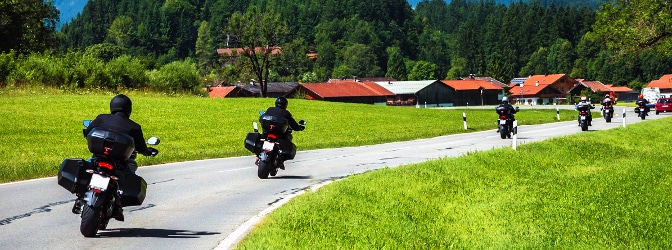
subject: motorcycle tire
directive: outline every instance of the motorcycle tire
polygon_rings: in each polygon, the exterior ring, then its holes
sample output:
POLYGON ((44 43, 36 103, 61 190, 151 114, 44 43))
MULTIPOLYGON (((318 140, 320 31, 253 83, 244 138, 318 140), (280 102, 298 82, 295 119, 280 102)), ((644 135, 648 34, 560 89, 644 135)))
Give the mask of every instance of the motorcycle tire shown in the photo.
POLYGON ((579 125, 581 125, 581 130, 583 131, 587 131, 588 129, 588 124, 587 122, 583 122, 579 125))
POLYGON ((273 165, 269 164, 270 162, 263 161, 259 161, 258 170, 258 177, 261 179, 268 179, 269 177, 270 171, 273 165))
POLYGON ((609 123, 611 122, 611 115, 607 112, 605 115, 606 122, 609 123))
POLYGON ((500 135, 501 139, 506 139, 506 137, 508 133, 508 131, 502 127, 500 129, 500 135))
POLYGON ((640 114, 641 120, 645 120, 646 114, 644 112, 640 112, 640 114))
POLYGON ((94 237, 98 230, 99 225, 99 221, 101 218, 101 208, 92 207, 85 205, 82 212, 81 217, 80 231, 83 236, 88 237, 94 237))

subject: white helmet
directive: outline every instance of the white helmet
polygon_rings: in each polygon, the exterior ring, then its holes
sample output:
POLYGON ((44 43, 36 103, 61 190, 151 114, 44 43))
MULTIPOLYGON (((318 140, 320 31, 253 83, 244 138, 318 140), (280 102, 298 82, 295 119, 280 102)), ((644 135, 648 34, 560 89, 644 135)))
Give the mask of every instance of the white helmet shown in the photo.
POLYGON ((508 102, 508 98, 509 97, 505 96, 502 98, 502 102, 508 102))
POLYGON ((587 101, 587 97, 586 96, 582 96, 581 99, 581 101, 587 101))

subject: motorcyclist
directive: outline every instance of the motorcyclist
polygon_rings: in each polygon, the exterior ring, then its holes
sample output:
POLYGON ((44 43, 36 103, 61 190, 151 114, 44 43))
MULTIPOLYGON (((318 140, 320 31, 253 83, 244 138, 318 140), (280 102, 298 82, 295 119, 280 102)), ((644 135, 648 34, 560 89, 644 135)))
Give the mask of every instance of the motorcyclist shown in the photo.
MULTIPOLYGON (((101 114, 96 117, 84 131, 85 138, 92 130, 97 129, 112 131, 129 135, 133 138, 135 150, 125 163, 127 172, 134 174, 138 167, 136 162, 137 152, 147 156, 153 156, 158 154, 158 150, 146 145, 141 126, 129 118, 132 111, 132 102, 130 98, 123 94, 119 94, 112 98, 110 102, 110 114, 101 114)), ((115 207, 119 208, 113 213, 112 217, 123 222, 123 210, 120 205, 115 207)), ((79 207, 78 211, 81 213, 82 197, 79 197, 75 202, 75 206, 72 211, 75 212, 78 205, 79 207)))
MULTIPOLYGON (((305 129, 305 127, 301 125, 293 118, 291 113, 287 110, 288 102, 287 98, 281 96, 276 98, 274 107, 270 107, 264 112, 263 116, 269 116, 282 117, 286 119, 290 128, 285 134, 281 135, 281 139, 282 138, 288 139, 291 143, 293 137, 292 136, 292 130, 301 131, 305 129)), ((278 163, 278 167, 284 170, 284 163, 285 162, 281 161, 278 163)), ((258 157, 256 162, 258 165, 258 157)))
MULTIPOLYGON (((509 104, 508 97, 506 96, 504 96, 499 106, 496 107, 496 110, 504 109, 506 114, 507 114, 507 118, 512 119, 510 120, 515 121, 515 117, 514 114, 518 112, 518 109, 514 108, 513 106, 509 104)), ((499 133, 499 121, 498 119, 497 124, 498 128, 496 132, 499 133)))
POLYGON ((636 103, 639 106, 644 106, 644 112, 647 113, 650 111, 650 108, 646 105, 650 103, 649 102, 648 100, 644 98, 643 94, 640 94, 636 103))
POLYGON ((602 107, 603 105, 602 109, 606 108, 604 107, 609 107, 609 110, 606 111, 613 115, 613 104, 615 104, 615 102, 611 97, 609 94, 605 94, 605 98, 601 101, 602 107))
MULTIPOLYGON (((591 109, 593 109, 595 108, 591 103, 587 102, 587 98, 586 96, 582 96, 579 103, 576 104, 576 109, 579 111, 583 110, 587 111, 587 117, 586 117, 588 124, 588 126, 592 126, 592 118, 591 109)), ((578 119, 580 119, 580 115, 579 113, 578 119)))

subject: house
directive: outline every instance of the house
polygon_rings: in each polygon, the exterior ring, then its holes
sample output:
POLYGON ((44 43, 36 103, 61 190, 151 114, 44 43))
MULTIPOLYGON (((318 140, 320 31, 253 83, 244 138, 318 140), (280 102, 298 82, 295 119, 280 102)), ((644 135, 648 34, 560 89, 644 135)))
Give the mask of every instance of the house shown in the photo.
MULTIPOLYGON (((270 97, 289 96, 293 95, 298 89, 298 82, 272 82, 267 84, 266 97, 270 97)), ((246 84, 240 84, 236 85, 240 88, 239 96, 244 97, 257 97, 261 96, 261 88, 260 83, 256 82, 251 82, 246 84)))
POLYGON ((624 86, 614 86, 611 84, 606 85, 613 90, 614 96, 617 100, 629 102, 633 102, 637 100, 638 98, 639 92, 635 91, 632 89, 628 87, 624 86))
POLYGON ((236 86, 218 86, 214 87, 210 87, 206 89, 209 93, 209 97, 212 98, 217 98, 234 97, 238 96, 240 91, 240 87, 236 86))
POLYGON ((413 81, 399 81, 390 80, 386 81, 376 81, 375 83, 388 90, 396 95, 387 99, 387 105, 393 106, 402 105, 400 106, 411 105, 418 105, 426 103, 429 95, 433 95, 429 90, 428 86, 435 84, 442 84, 437 80, 413 81))
POLYGON ((672 74, 665 74, 667 75, 663 75, 660 79, 656 80, 652 80, 647 86, 646 84, 646 88, 658 88, 661 96, 671 96, 672 94, 672 74))
POLYGON ((604 84, 599 81, 586 81, 583 79, 577 79, 577 85, 570 90, 570 95, 575 96, 579 96, 584 89, 589 89, 593 92, 600 92, 604 94, 609 94, 617 100, 626 101, 635 101, 638 97, 638 92, 634 91, 628 87, 622 86, 614 86, 611 84, 604 84))
POLYGON ((492 105, 500 103, 500 96, 502 95, 503 87, 485 80, 478 80, 471 78, 460 80, 442 80, 441 82, 451 89, 447 94, 454 106, 485 105, 492 105))
POLYGON ((306 99, 313 100, 319 100, 335 102, 359 103, 370 104, 385 104, 388 98, 392 98, 395 94, 373 82, 359 82, 352 80, 334 80, 326 83, 320 83, 300 84, 300 91, 306 94, 306 99))
POLYGON ((529 77, 520 83, 510 85, 509 94, 511 96, 511 100, 519 105, 527 105, 546 104, 559 103, 557 104, 569 103, 566 99, 571 89, 576 86, 577 81, 564 74, 550 74, 548 75, 534 75, 529 77))

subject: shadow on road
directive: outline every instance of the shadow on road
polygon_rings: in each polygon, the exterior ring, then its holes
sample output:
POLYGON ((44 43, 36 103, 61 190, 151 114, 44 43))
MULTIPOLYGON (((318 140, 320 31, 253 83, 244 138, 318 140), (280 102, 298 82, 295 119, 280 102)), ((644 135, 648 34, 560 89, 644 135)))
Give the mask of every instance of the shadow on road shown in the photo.
POLYGON ((218 232, 196 231, 185 230, 171 229, 158 229, 136 228, 119 228, 117 229, 110 229, 102 231, 99 231, 99 237, 113 238, 124 237, 140 237, 163 238, 199 238, 204 235, 210 235, 221 234, 218 232))
POLYGON ((302 176, 294 175, 290 175, 288 176, 281 176, 271 177, 268 179, 310 179, 313 177, 309 176, 302 176))

